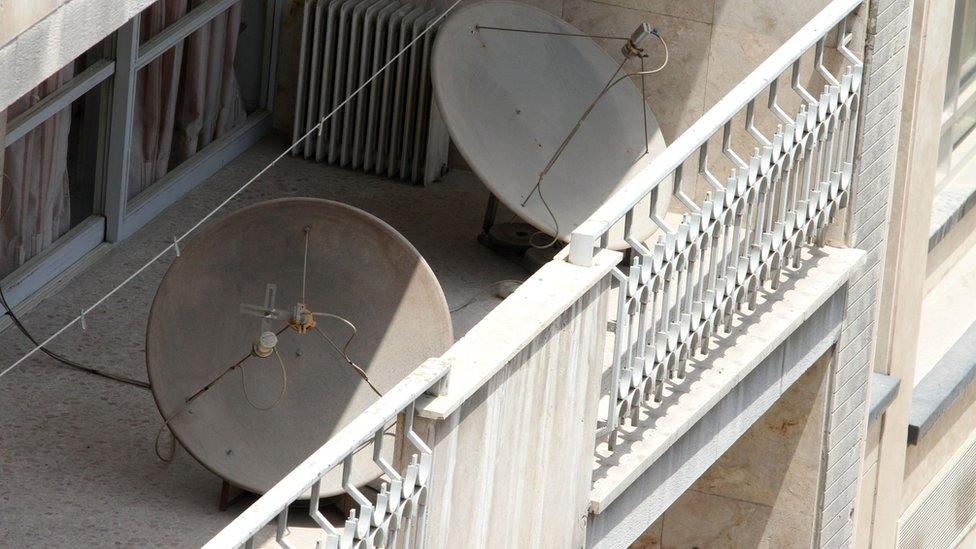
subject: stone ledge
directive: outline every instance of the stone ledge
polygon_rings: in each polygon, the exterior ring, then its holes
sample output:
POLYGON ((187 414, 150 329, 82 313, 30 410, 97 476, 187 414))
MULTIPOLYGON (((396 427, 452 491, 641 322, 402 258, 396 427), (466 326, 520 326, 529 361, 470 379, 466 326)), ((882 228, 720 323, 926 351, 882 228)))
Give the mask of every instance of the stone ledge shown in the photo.
POLYGON ((63 3, 57 8, 5 44, 0 49, 0 105, 2 110, 103 39, 151 4, 154 0, 70 0, 63 3))
POLYGON ((604 249, 595 256, 593 266, 583 267, 559 260, 550 261, 524 282, 507 298, 460 339, 440 358, 451 365, 446 392, 436 397, 427 396, 418 401, 417 412, 421 417, 444 420, 448 417, 531 343, 536 337, 611 271, 623 257, 621 253, 604 249))
POLYGON ((870 383, 870 406, 868 423, 872 423, 881 417, 896 396, 900 385, 900 380, 888 375, 872 371, 870 383))
POLYGON ((934 198, 928 246, 929 251, 933 250, 949 233, 955 224, 963 218, 966 214, 976 203, 976 164, 961 173, 951 182, 938 192, 934 198))
POLYGON ((963 335, 915 387, 912 396, 911 409, 909 417, 908 443, 914 445, 925 435, 945 412, 965 390, 976 376, 976 323, 973 323, 963 335))

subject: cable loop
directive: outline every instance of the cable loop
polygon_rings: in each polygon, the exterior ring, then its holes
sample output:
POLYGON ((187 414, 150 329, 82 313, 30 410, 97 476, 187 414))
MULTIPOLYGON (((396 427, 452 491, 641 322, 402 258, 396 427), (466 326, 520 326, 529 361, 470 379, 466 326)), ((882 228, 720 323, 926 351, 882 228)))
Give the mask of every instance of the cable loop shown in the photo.
MULTIPOLYGON (((664 49, 665 58, 659 67, 649 70, 642 70, 618 76, 629 58, 626 57, 622 60, 608 82, 580 116, 575 125, 556 150, 545 167, 540 173, 538 180, 521 204, 524 207, 534 193, 538 192, 540 200, 553 221, 554 227, 554 234, 551 241, 543 245, 538 245, 533 241, 537 235, 545 233, 539 230, 530 237, 529 243, 533 248, 540 249, 548 248, 558 243, 559 226, 558 221, 542 192, 542 182, 573 139, 585 120, 600 101, 614 86, 630 77, 637 76, 644 76, 660 72, 669 64, 669 49, 665 40, 657 31, 651 33, 659 40, 664 49)), ((644 113, 645 154, 649 153, 647 142, 648 129, 647 131, 646 101, 642 96, 644 113)), ((644 57, 644 49, 639 49, 642 66, 644 57)))
POLYGON ((240 369, 241 375, 241 381, 243 393, 246 401, 254 408, 260 411, 270 411, 280 404, 285 394, 288 383, 287 371, 281 356, 276 346, 273 351, 279 365, 282 379, 280 390, 276 400, 267 406, 261 406, 257 404, 250 398, 247 387, 245 369, 242 364, 240 369))

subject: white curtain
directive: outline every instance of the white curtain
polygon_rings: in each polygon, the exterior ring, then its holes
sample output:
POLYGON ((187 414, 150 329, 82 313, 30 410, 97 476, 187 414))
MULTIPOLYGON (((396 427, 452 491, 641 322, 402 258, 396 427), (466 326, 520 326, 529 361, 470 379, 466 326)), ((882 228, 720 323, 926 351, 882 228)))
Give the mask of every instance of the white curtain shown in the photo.
MULTIPOLYGON (((70 200, 67 164, 68 144, 71 120, 71 106, 60 111, 4 150, 3 176, 0 180, 0 274, 7 274, 43 250, 70 228, 70 200)), ((73 76, 74 70, 73 62, 7 108, 7 118, 9 122, 46 96, 56 90, 73 76)))
MULTIPOLYGON (((128 193, 130 198, 152 185, 169 171, 246 118, 233 66, 241 17, 241 6, 237 3, 192 34, 187 39, 147 65, 139 74, 137 85, 137 101, 133 126, 128 193)), ((142 12, 140 37, 145 42, 205 0, 160 0, 142 12)))

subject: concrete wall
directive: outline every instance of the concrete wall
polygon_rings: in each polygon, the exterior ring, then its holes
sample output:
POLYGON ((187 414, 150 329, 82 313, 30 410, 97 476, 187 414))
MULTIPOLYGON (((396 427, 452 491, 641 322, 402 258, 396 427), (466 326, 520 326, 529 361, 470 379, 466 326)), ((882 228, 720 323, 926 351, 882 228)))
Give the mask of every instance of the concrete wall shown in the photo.
POLYGON ((0 0, 0 46, 4 45, 24 31, 45 17, 68 0, 33 0, 26 2, 22 0, 0 0))
POLYGON ((906 451, 904 477, 899 516, 910 506, 935 476, 939 474, 949 460, 963 445, 976 429, 976 384, 971 384, 942 415, 931 429, 919 440, 918 445, 908 445, 906 451))
MULTIPOLYGON (((918 426, 918 430, 910 430, 909 443, 904 449, 904 476, 901 487, 899 508, 900 534, 906 546, 922 538, 931 544, 938 537, 968 525, 970 507, 961 501, 949 504, 939 495, 951 490, 940 483, 953 467, 957 476, 960 469, 954 458, 972 443, 971 437, 976 427, 976 385, 968 375, 976 357, 970 333, 976 320, 976 248, 971 243, 955 241, 959 254, 965 254, 924 297, 920 315, 914 376, 915 386, 912 390, 909 424, 918 426), (920 529, 924 516, 947 518, 938 528, 920 529), (946 507, 963 511, 955 515, 945 515, 946 507)), ((966 493, 964 482, 957 481, 959 495, 966 493)), ((928 261, 934 260, 930 249, 928 261)))
MULTIPOLYGON (((926 265, 926 275, 925 290, 926 294, 941 282, 946 273, 954 267, 965 254, 976 247, 976 209, 971 209, 954 223, 944 238, 939 241, 937 245, 929 250, 926 265)), ((933 157, 935 154, 935 147, 933 146, 933 157)))
POLYGON ((861 477, 857 499, 858 503, 855 519, 856 530, 853 540, 854 547, 861 548, 867 548, 871 546, 871 542, 873 526, 874 498, 878 475, 879 444, 882 422, 880 417, 868 424, 861 467, 861 477))
MULTIPOLYGON (((858 535, 860 539, 874 547, 894 547, 898 519, 905 507, 906 491, 915 492, 912 487, 923 475, 918 456, 906 459, 907 425, 918 358, 919 313, 924 297, 933 191, 953 5, 953 0, 918 0, 911 2, 880 2, 889 11, 904 11, 910 19, 910 39, 901 28, 879 14, 876 52, 884 51, 884 43, 895 44, 907 58, 907 72, 899 132, 891 132, 898 141, 889 146, 898 153, 890 203, 891 225, 887 237, 880 316, 878 324, 875 369, 902 380, 899 391, 877 428, 872 428, 868 445, 877 462, 863 473, 860 530, 869 529, 871 534, 858 535)), ((889 63, 899 62, 890 57, 889 63)))
MULTIPOLYGON (((606 275, 548 324, 527 345, 443 419, 428 423, 434 455, 431 492, 428 497, 427 547, 581 547, 585 532, 608 307, 610 276, 606 275)), ((498 339, 482 338, 481 333, 509 326, 517 331, 517 321, 494 313, 505 307, 505 302, 445 355, 446 360, 463 365, 462 347, 470 351, 480 345, 499 347, 498 339)), ((452 379, 448 395, 466 392, 463 373, 460 382, 452 379)), ((551 271, 544 267, 532 282, 544 284, 552 283, 551 271)), ((523 303, 530 309, 519 314, 530 317, 545 307, 523 303)), ((438 416, 437 400, 420 413, 438 416)), ((536 293, 535 299, 549 299, 543 293, 536 293)), ((468 353, 469 363, 478 358, 468 353)), ((560 269, 575 268, 562 263, 560 269)))
MULTIPOLYGON (((19 24, 14 24, 10 31, 18 33, 17 39, 0 46, 0 108, 2 110, 111 33, 154 1, 152 0, 72 0, 68 2, 61 1, 61 6, 25 30, 18 32, 17 28, 38 17, 44 10, 37 12, 25 11, 19 24)), ((5 29, 4 11, 0 11, 0 22, 5 29)), ((23 5, 31 4, 36 0, 16 2, 23 5)))

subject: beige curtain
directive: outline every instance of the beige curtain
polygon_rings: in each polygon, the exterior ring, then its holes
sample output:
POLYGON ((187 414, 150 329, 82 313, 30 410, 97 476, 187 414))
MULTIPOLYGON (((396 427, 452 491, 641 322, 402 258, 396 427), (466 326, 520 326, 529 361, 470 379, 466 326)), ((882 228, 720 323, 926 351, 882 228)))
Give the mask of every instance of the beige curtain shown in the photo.
MULTIPOLYGON (((139 72, 137 77, 128 186, 128 197, 132 198, 168 172, 183 54, 183 43, 176 45, 151 62, 139 72)), ((139 34, 141 42, 145 42, 179 19, 187 10, 187 0, 160 0, 143 11, 140 18, 139 34)))
MULTIPOLYGON (((137 87, 137 102, 133 129, 128 194, 130 198, 152 185, 170 170, 243 121, 246 117, 233 67, 241 18, 241 6, 236 2, 233 6, 148 65, 140 72, 137 87)), ((161 0, 142 13, 140 33, 142 41, 151 38, 205 0, 161 0)))
MULTIPOLYGON (((70 228, 70 199, 67 166, 68 143, 71 120, 71 106, 62 110, 4 150, 2 185, 0 183, 0 274, 7 274, 46 248, 70 228)), ((8 122, 57 89, 74 75, 73 62, 10 106, 7 112, 8 122)))
MULTIPOLYGON (((129 196, 134 196, 166 174, 172 168, 242 122, 246 117, 233 67, 241 18, 241 7, 239 3, 141 70, 137 82, 130 165, 129 196)), ((9 273, 46 248, 70 228, 70 199, 67 164, 69 134, 71 122, 71 107, 67 107, 5 149, 0 180, 0 274, 9 273)), ((142 13, 140 35, 147 41, 204 0, 160 0, 142 13)), ((13 119, 69 80, 74 74, 73 62, 7 108, 7 121, 13 119)))
MULTIPOLYGON (((243 122, 246 116, 234 70, 234 64, 241 21, 241 4, 236 3, 224 13, 190 36, 185 44, 183 83, 177 110, 177 128, 174 144, 174 159, 177 164, 188 158, 220 136, 243 122)), ((191 0, 192 8, 205 0, 191 0)))

